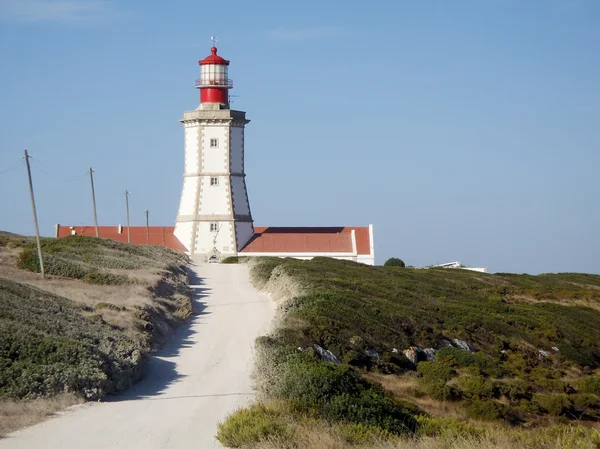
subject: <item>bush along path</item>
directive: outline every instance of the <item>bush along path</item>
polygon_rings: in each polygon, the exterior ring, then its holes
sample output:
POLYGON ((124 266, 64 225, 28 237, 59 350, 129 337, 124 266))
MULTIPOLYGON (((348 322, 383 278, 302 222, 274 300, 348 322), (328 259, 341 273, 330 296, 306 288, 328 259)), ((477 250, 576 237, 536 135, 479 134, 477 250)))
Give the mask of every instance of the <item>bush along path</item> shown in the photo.
MULTIPOLYGON (((597 424, 600 419, 600 358, 600 276, 570 273, 534 276, 502 274, 492 275, 459 270, 374 267, 326 258, 305 261, 266 258, 252 263, 254 283, 281 301, 277 328, 271 336, 257 339, 258 363, 256 381, 263 398, 259 404, 232 415, 219 427, 219 439, 227 446, 255 445, 259 447, 267 441, 303 441, 307 422, 318 422, 349 444, 367 443, 382 439, 438 437, 450 428, 459 439, 476 435, 485 437, 500 424, 522 429, 544 425, 555 438, 549 448, 568 434, 574 423, 587 440, 600 442, 597 424), (469 424, 469 416, 477 422, 490 421, 491 427, 469 424)), ((540 437, 533 432, 524 433, 525 442, 540 437)))
MULTIPOLYGON (((142 374, 146 354, 167 337, 170 331, 191 314, 191 291, 187 284, 187 256, 162 248, 127 245, 95 238, 70 237, 63 239, 42 239, 42 245, 49 281, 32 284, 0 277, 0 400, 28 400, 38 398, 49 398, 62 393, 72 393, 88 400, 100 400, 108 394, 125 390, 142 374), (77 300, 68 299, 59 293, 64 290, 66 296, 76 296, 77 300), (52 287, 54 293, 46 289, 52 287)), ((18 267, 36 272, 39 268, 37 254, 28 243, 17 257, 18 267)))

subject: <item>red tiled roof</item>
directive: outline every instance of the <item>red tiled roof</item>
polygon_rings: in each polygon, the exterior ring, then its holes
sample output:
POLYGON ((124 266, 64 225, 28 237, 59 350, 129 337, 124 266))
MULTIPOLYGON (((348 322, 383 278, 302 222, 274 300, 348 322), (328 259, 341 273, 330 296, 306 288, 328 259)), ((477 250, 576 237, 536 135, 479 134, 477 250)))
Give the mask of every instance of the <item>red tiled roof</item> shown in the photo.
MULTIPOLYGON (((174 235, 174 227, 150 226, 148 230, 149 240, 149 245, 161 246, 165 246, 171 249, 179 251, 187 251, 185 247, 174 235)), ((106 238, 121 242, 126 243, 128 239, 127 229, 124 225, 120 234, 118 226, 99 226, 99 237, 106 238)), ((147 231, 145 226, 132 226, 130 229, 131 243, 136 244, 147 244, 147 231)), ((81 235, 93 237, 96 235, 94 226, 75 226, 74 229, 77 235, 81 235)), ((72 230, 70 226, 60 226, 58 238, 66 237, 72 234, 72 230)))
MULTIPOLYGON (((357 253, 361 255, 370 255, 370 238, 369 227, 255 227, 255 234, 241 252, 256 253, 353 253, 351 231, 355 230, 357 253)), ((149 245, 164 246, 179 251, 187 251, 187 248, 174 236, 174 227, 149 226, 149 245)), ((127 227, 124 225, 120 234, 118 226, 99 226, 99 234, 101 238, 106 238, 125 243, 127 239, 127 227)), ((130 230, 132 244, 147 244, 147 232, 145 226, 132 226, 130 230)), ((95 236, 95 228, 91 226, 75 226, 74 229, 77 235, 95 236)), ((71 226, 59 226, 59 238, 70 236, 72 232, 71 226)))
POLYGON ((370 254, 370 239, 368 227, 264 227, 255 227, 255 234, 241 252, 260 253, 282 252, 291 253, 344 253, 353 253, 351 231, 355 230, 358 254, 370 254))

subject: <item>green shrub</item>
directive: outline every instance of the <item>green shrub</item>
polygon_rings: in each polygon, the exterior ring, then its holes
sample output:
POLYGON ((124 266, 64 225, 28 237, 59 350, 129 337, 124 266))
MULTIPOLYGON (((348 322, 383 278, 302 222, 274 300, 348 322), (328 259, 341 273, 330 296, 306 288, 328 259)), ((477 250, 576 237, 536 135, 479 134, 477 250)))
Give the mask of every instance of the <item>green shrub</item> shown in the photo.
POLYGON ((257 443, 273 437, 280 437, 286 434, 287 427, 281 415, 278 411, 271 409, 262 404, 255 404, 246 409, 241 409, 228 416, 223 423, 218 423, 217 438, 224 446, 236 448, 245 445, 257 443))
POLYGON ((477 369, 481 374, 493 377, 500 377, 506 374, 505 368, 504 370, 498 361, 487 357, 479 353, 473 353, 457 348, 447 347, 439 350, 436 355, 438 362, 446 364, 450 366, 461 367, 461 368, 470 367, 477 369))
POLYGON ((423 378, 424 382, 429 383, 436 383, 441 382, 446 383, 457 375, 456 371, 450 367, 442 363, 436 362, 420 362, 417 367, 417 371, 421 373, 423 378))
POLYGON ((578 387, 579 391, 586 393, 594 394, 600 397, 600 377, 592 376, 581 381, 578 387))
POLYGON ((559 416, 567 414, 567 413, 572 406, 570 399, 566 395, 542 394, 534 395, 534 399, 545 412, 551 415, 555 416, 559 416))
POLYGON ((537 366, 530 370, 530 372, 523 377, 530 383, 533 388, 539 391, 558 392, 560 393, 565 392, 567 384, 560 379, 561 375, 561 370, 551 369, 541 366, 537 366))
POLYGON ((456 389, 450 386, 446 385, 446 383, 458 374, 450 367, 444 364, 437 362, 419 362, 417 368, 417 370, 422 374, 421 383, 424 390, 432 397, 437 400, 444 401, 459 399, 460 394, 456 389))
POLYGON ((489 399, 476 399, 469 402, 466 408, 468 415, 473 419, 492 420, 509 419, 512 413, 509 407, 499 402, 489 399))
POLYGON ((493 398, 498 395, 498 391, 492 382, 483 378, 475 376, 465 376, 460 378, 459 379, 459 385, 463 395, 467 398, 493 398))
POLYGON ((330 421, 344 421, 376 427, 397 434, 415 430, 416 424, 412 410, 405 409, 402 405, 386 395, 381 388, 365 380, 348 366, 330 364, 315 360, 305 354, 300 354, 288 359, 275 389, 276 397, 290 400, 298 411, 316 414, 330 421))
POLYGON ((389 258, 384 264, 384 266, 389 267, 389 266, 400 267, 405 267, 405 265, 404 261, 398 258, 392 257, 393 258, 389 258))
POLYGON ((100 285, 120 285, 125 284, 130 282, 129 277, 125 275, 108 273, 106 272, 93 271, 85 274, 82 279, 85 283, 100 285))
POLYGON ((19 399, 50 396, 64 392, 73 392, 89 399, 100 399, 108 393, 120 391, 127 387, 139 376, 143 360, 141 346, 122 332, 105 325, 100 321, 91 320, 81 315, 81 306, 74 302, 27 285, 0 278, 0 396, 19 399))
POLYGON ((248 261, 248 257, 230 256, 225 258, 220 262, 223 264, 236 264, 245 263, 248 261))

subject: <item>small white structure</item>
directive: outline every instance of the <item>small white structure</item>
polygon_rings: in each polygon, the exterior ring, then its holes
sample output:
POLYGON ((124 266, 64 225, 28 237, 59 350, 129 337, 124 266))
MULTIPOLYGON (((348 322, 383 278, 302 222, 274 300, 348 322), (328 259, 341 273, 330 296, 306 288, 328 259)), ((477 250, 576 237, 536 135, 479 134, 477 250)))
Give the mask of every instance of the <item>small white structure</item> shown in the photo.
POLYGON ((487 267, 474 267, 464 266, 458 261, 454 261, 456 262, 452 262, 441 264, 435 265, 432 267, 437 267, 453 269, 462 269, 479 272, 485 273, 489 272, 488 271, 487 267))

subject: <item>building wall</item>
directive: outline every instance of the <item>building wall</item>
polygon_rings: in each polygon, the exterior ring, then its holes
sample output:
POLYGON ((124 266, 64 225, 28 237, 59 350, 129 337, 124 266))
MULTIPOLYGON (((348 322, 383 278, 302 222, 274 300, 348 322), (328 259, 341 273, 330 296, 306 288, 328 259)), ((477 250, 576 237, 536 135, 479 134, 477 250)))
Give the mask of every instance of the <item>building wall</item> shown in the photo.
POLYGON ((232 126, 230 129, 231 153, 230 166, 232 173, 244 173, 244 128, 241 126, 232 126))
POLYGON ((207 105, 207 107, 184 113, 185 151, 184 178, 180 203, 175 229, 175 235, 192 255, 211 255, 215 250, 223 256, 234 254, 253 236, 253 227, 243 171, 244 167, 244 125, 248 122, 243 112, 222 109, 217 105, 207 105), (211 223, 218 228, 218 232, 211 231, 211 223), (210 146, 213 139, 217 140, 217 146, 210 146), (216 177, 217 183, 212 182, 216 177))

